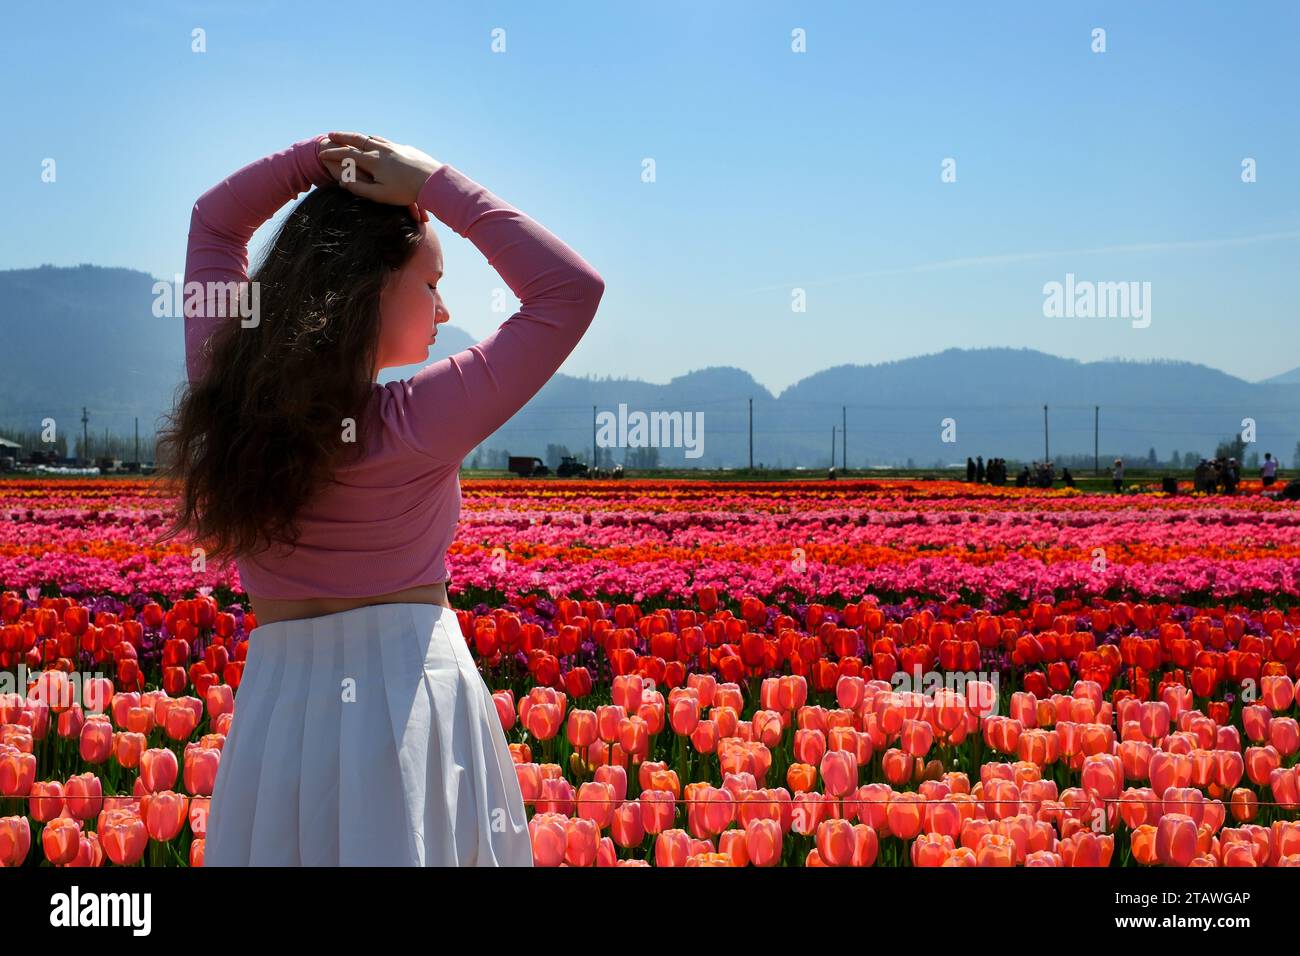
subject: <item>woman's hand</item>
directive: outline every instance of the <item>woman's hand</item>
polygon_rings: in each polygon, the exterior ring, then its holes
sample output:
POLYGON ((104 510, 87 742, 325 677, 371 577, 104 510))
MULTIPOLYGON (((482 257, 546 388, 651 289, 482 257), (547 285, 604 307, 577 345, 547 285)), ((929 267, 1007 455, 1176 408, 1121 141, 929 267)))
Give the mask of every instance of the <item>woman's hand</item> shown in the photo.
POLYGON ((387 204, 408 205, 415 203, 420 190, 431 174, 439 169, 443 164, 414 147, 392 143, 380 137, 348 132, 330 132, 328 138, 318 150, 318 156, 343 187, 360 196, 387 204))

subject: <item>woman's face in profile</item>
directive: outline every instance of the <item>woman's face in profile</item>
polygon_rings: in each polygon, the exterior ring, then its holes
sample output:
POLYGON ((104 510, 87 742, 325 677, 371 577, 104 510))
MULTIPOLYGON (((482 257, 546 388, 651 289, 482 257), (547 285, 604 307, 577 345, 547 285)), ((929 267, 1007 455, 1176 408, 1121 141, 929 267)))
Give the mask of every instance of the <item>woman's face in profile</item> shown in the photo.
POLYGON ((380 307, 381 328, 377 369, 422 363, 428 358, 428 349, 434 342, 438 325, 449 321, 450 317, 437 286, 442 279, 443 259, 440 244, 429 222, 421 224, 421 240, 416 250, 402 267, 390 275, 381 294, 380 307))

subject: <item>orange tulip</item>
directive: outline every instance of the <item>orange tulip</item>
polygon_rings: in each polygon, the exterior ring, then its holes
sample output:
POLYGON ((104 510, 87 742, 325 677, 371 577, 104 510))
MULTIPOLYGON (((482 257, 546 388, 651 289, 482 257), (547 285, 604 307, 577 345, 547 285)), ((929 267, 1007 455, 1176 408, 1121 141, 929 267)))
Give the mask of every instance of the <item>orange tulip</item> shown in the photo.
POLYGON ((1232 791, 1230 805, 1233 818, 1240 822, 1250 822, 1258 816, 1258 799, 1252 790, 1244 788, 1238 788, 1232 791))
POLYGON ((825 864, 831 866, 848 866, 852 863, 856 845, 856 839, 852 824, 843 819, 827 819, 818 824, 816 831, 816 844, 818 853, 825 864))
POLYGON ((944 865, 956 847, 954 839, 950 835, 934 833, 920 833, 911 845, 910 852, 912 865, 921 868, 936 868, 944 865))
POLYGON ((148 834, 151 838, 160 842, 167 842, 175 838, 184 826, 188 815, 188 797, 169 790, 147 793, 141 800, 140 816, 144 821, 148 834))
POLYGON ((1015 847, 1010 838, 994 833, 985 833, 975 850, 977 865, 981 867, 1010 867, 1014 865, 1015 859, 1015 847))
POLYGON ((750 860, 744 831, 737 828, 729 828, 718 835, 718 855, 725 858, 729 861, 727 865, 738 868, 750 865, 750 860))
POLYGON ((112 862, 122 866, 132 865, 140 860, 148 843, 149 835, 144 821, 136 814, 129 811, 111 811, 98 826, 100 844, 112 862))
POLYGON ((1142 824, 1134 829, 1130 837, 1130 845, 1133 858, 1139 863, 1145 865, 1152 865, 1158 862, 1158 857, 1156 841, 1157 833, 1156 827, 1150 824, 1142 824))
POLYGON ((61 866, 72 862, 80 852, 82 830, 80 822, 70 817, 56 817, 46 823, 41 834, 42 844, 46 859, 53 865, 61 866))
POLYGON ((977 859, 973 850, 962 846, 956 846, 949 854, 942 864, 942 867, 963 868, 972 868, 978 865, 977 859))
POLYGON ((905 792, 892 794, 886 809, 886 816, 889 833, 904 840, 910 840, 920 832, 925 801, 920 795, 912 792, 905 792))

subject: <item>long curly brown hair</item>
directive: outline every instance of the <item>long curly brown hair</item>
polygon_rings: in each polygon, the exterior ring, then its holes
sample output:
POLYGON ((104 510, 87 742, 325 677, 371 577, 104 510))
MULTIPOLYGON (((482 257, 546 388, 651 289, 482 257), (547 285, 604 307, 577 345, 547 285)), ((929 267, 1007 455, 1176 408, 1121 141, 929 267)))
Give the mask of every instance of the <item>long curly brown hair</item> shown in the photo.
POLYGON ((371 392, 379 337, 379 296, 386 278, 410 259, 420 243, 421 230, 406 208, 362 198, 335 184, 316 188, 298 203, 278 230, 250 280, 258 284, 259 323, 249 328, 230 318, 209 339, 210 361, 202 378, 187 385, 158 436, 159 481, 181 485, 177 508, 160 542, 186 533, 210 560, 262 550, 279 541, 292 547, 301 533, 294 519, 302 506, 330 480, 338 464, 362 453, 364 410, 371 392), (350 418, 356 435, 345 431, 350 418))

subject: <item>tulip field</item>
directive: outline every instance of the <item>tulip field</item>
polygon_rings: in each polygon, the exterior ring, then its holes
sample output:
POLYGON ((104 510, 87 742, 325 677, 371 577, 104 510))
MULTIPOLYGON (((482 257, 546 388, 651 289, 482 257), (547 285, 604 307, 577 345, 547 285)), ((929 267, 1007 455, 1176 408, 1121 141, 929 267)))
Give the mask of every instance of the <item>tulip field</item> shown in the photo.
MULTIPOLYGON (((451 599, 512 746, 538 866, 1223 867, 1300 866, 1300 505, 1269 500, 1249 481, 1233 496, 1086 493, 920 480, 766 482, 465 480, 460 532, 449 554, 451 599)), ((202 866, 207 811, 249 644, 258 634, 233 565, 214 565, 181 541, 158 545, 169 491, 145 479, 0 479, 0 866, 202 866)))

